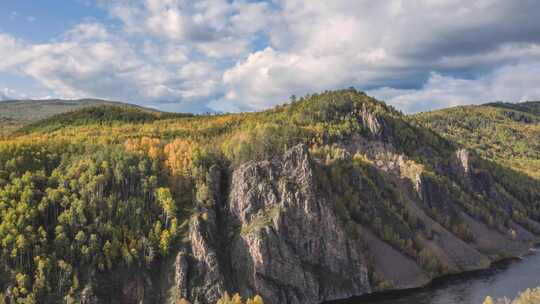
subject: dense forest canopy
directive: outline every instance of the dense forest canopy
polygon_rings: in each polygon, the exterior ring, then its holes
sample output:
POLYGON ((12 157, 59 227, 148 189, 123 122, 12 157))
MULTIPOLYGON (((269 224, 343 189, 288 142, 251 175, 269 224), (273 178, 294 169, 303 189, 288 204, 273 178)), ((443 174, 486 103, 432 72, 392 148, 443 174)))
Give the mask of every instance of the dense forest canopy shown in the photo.
MULTIPOLYGON (((425 228, 405 206, 406 201, 363 155, 346 156, 340 146, 357 138, 366 138, 392 142, 397 150, 419 164, 410 170, 423 170, 435 183, 444 183, 467 212, 494 227, 501 229, 512 219, 526 225, 526 216, 540 220, 539 189, 529 186, 530 180, 519 174, 513 174, 487 163, 479 164, 494 170, 500 182, 508 186, 507 190, 530 205, 513 204, 511 211, 485 203, 483 199, 461 191, 456 181, 436 175, 439 162, 446 162, 459 147, 448 138, 462 138, 459 144, 472 146, 483 156, 507 159, 511 165, 534 176, 528 168, 540 168, 538 147, 533 140, 538 134, 538 117, 533 114, 487 107, 485 113, 469 114, 470 121, 461 121, 464 112, 477 110, 458 108, 440 114, 430 113, 407 120, 395 109, 353 89, 304 96, 265 112, 197 116, 149 112, 141 109, 107 105, 87 108, 53 116, 26 126, 0 140, 0 289, 5 297, 18 303, 75 302, 84 288, 92 287, 104 294, 113 293, 91 279, 94 273, 108 273, 121 269, 152 269, 183 242, 190 217, 202 206, 211 204, 208 181, 214 167, 226 171, 249 161, 271 158, 298 144, 306 144, 320 163, 318 180, 333 189, 337 211, 342 210, 344 224, 351 226, 351 236, 357 223, 371 227, 376 234, 417 261, 431 273, 445 272, 429 250, 421 245, 418 232, 425 228), (506 123, 494 129, 497 134, 467 133, 460 129, 464 123, 468 128, 492 124, 492 121, 506 123), (518 145, 510 145, 508 139, 524 121, 518 145), (435 129, 447 127, 443 132, 447 139, 417 125, 426 124, 435 129), (351 179, 359 182, 360 189, 349 186, 351 179), (477 144, 470 144, 474 135, 477 144), (378 206, 368 203, 377 200, 378 206), (515 129, 502 129, 510 125, 515 129)), ((473 239, 467 227, 454 213, 440 214, 434 209, 431 214, 462 239, 469 242, 473 239)))
POLYGON ((475 151, 485 158, 501 163, 518 171, 523 172, 535 178, 540 180, 540 102, 528 102, 516 104, 498 102, 479 106, 458 107, 413 115, 409 119, 418 124, 432 129, 448 139, 456 142, 475 151))
POLYGON ((397 116, 383 105, 355 91, 312 95, 310 102, 303 100, 262 113, 189 117, 191 116, 149 112, 140 109, 107 105, 81 109, 29 124, 0 142, 0 232, 1 250, 0 287, 8 298, 23 303, 74 301, 84 286, 96 282, 88 282, 88 273, 105 272, 120 268, 151 268, 168 254, 180 242, 188 220, 197 204, 204 204, 208 201, 205 183, 210 167, 237 165, 250 159, 267 158, 300 142, 319 143, 356 131, 358 127, 353 115, 361 104, 397 116))

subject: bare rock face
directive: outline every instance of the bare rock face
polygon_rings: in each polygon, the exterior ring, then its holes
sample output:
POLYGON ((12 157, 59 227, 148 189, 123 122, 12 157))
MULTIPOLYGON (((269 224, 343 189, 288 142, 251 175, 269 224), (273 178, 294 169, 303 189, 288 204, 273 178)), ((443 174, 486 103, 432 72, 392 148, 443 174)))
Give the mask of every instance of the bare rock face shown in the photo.
POLYGON ((475 184, 476 176, 478 172, 474 167, 473 161, 474 159, 469 150, 465 149, 458 149, 454 154, 450 160, 449 173, 456 177, 460 181, 461 185, 470 191, 477 191, 478 189, 475 184))
POLYGON ((286 153, 282 158, 271 161, 246 163, 233 173, 229 207, 231 215, 241 228, 240 234, 233 242, 231 250, 232 276, 239 292, 246 295, 258 293, 269 303, 318 303, 323 301, 363 294, 370 291, 367 268, 363 251, 359 243, 348 237, 340 223, 331 205, 317 193, 311 162, 306 147, 297 146, 286 153))
POLYGON ((440 211, 444 213, 448 213, 450 208, 451 202, 450 194, 448 193, 447 189, 440 184, 435 180, 428 175, 420 175, 420 187, 419 185, 420 192, 420 196, 424 205, 428 208, 435 208, 440 211))
POLYGON ((466 149, 460 149, 456 151, 451 163, 451 171, 459 177, 464 185, 464 186, 473 191, 480 193, 491 193, 494 182, 490 173, 474 167, 473 161, 474 159, 470 152, 466 149))
POLYGON ((194 280, 198 281, 197 286, 193 287, 191 291, 191 298, 194 303, 213 303, 219 299, 226 290, 224 286, 225 281, 218 260, 216 248, 216 241, 215 239, 218 234, 216 230, 215 222, 215 215, 213 210, 206 210, 205 216, 197 216, 193 218, 190 226, 189 237, 191 241, 191 245, 192 257, 194 261, 193 265, 190 265, 190 273, 193 273, 194 280))
POLYGON ((463 175, 469 174, 470 168, 470 154, 468 150, 464 149, 459 149, 456 153, 456 158, 458 165, 458 167, 463 175))
POLYGON ((90 286, 86 286, 81 293, 81 299, 80 303, 83 304, 95 304, 99 303, 98 299, 94 293, 93 288, 90 286))
POLYGON ((175 274, 174 278, 175 286, 175 296, 176 300, 185 299, 188 297, 188 280, 189 262, 185 250, 181 250, 176 256, 175 267, 175 274))
POLYGON ((385 128, 386 130, 385 122, 375 114, 369 110, 365 107, 364 107, 361 112, 360 118, 361 118, 363 126, 369 130, 376 138, 382 138, 385 134, 385 128))
MULTIPOLYGON (((190 245, 176 256, 174 279, 176 300, 184 298, 196 304, 214 303, 226 291, 248 297, 258 294, 264 298, 265 303, 312 304, 364 294, 378 290, 418 287, 427 283, 434 277, 422 264, 384 241, 367 228, 357 240, 346 228, 336 213, 334 203, 318 180, 315 160, 311 159, 306 146, 299 145, 271 160, 249 162, 234 170, 228 181, 229 189, 221 189, 224 176, 216 166, 207 174, 208 196, 201 195, 205 202, 190 222, 189 237, 190 245), (383 281, 370 280, 370 275, 374 275, 383 281)), ((418 239, 432 254, 447 274, 485 268, 500 255, 518 255, 527 250, 529 242, 536 238, 523 227, 515 224, 507 234, 493 231, 478 219, 466 214, 464 208, 452 196, 445 181, 432 172, 425 172, 423 165, 398 152, 389 142, 356 139, 341 148, 350 156, 359 153, 371 160, 374 167, 394 183, 397 190, 407 196, 408 211, 421 221, 428 236, 420 233, 418 239), (474 237, 468 240, 459 237, 448 226, 428 212, 435 209, 442 217, 460 218, 474 237)), ((476 163, 468 151, 459 149, 451 160, 442 164, 439 169, 459 180, 464 191, 484 193, 501 206, 511 205, 510 198, 498 192, 490 174, 475 167, 476 163)), ((384 134, 384 124, 374 118, 367 117, 366 124, 374 134, 384 134)))

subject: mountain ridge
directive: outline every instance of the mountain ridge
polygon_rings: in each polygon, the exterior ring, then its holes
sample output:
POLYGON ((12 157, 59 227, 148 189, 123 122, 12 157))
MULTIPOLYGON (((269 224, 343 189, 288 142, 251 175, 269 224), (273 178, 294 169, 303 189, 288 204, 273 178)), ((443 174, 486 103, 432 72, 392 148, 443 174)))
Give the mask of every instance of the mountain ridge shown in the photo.
MULTIPOLYGON (((263 112, 167 118, 135 123, 116 120, 112 123, 64 124, 59 128, 39 128, 0 141, 0 234, 1 244, 0 290, 11 300, 36 297, 45 303, 68 297, 86 303, 111 302, 136 303, 174 303, 183 299, 196 303, 213 303, 226 292, 238 292, 243 296, 262 295, 266 303, 316 303, 368 293, 421 286, 440 276, 488 267, 492 262, 526 253, 540 237, 540 181, 484 157, 475 149, 434 132, 438 116, 405 116, 386 104, 353 89, 312 94, 263 112), (40 260, 29 259, 38 252, 40 260)), ((519 116, 505 116, 497 110, 495 118, 519 120, 519 116)))

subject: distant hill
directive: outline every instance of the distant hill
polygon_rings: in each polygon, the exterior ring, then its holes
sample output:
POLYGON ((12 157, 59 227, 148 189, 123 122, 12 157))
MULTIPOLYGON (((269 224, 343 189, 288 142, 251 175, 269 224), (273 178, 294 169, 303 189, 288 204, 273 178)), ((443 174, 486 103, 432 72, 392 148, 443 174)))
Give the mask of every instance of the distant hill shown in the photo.
POLYGON ((61 100, 60 99, 53 99, 49 100, 16 100, 0 101, 0 135, 8 133, 23 126, 54 116, 54 115, 68 112, 88 107, 107 105, 108 106, 114 106, 135 108, 150 112, 157 112, 157 111, 130 104, 120 102, 95 99, 61 100))
POLYGON ((450 108, 412 115, 408 117, 417 123, 433 130, 448 139, 474 150, 487 159, 493 160, 534 177, 540 179, 540 102, 509 103, 497 102, 476 106, 466 106, 450 108))
POLYGON ((484 106, 488 106, 504 108, 520 111, 538 115, 540 116, 540 101, 527 101, 529 102, 515 103, 510 103, 500 102, 490 103, 484 104, 484 106))
POLYGON ((189 116, 193 116, 193 114, 179 113, 168 113, 155 111, 144 108, 119 103, 118 105, 103 104, 86 107, 54 115, 50 117, 27 124, 16 131, 18 133, 27 133, 39 131, 46 132, 50 132, 68 126, 78 126, 95 124, 106 125, 110 125, 116 123, 147 123, 162 119, 177 118, 189 116))

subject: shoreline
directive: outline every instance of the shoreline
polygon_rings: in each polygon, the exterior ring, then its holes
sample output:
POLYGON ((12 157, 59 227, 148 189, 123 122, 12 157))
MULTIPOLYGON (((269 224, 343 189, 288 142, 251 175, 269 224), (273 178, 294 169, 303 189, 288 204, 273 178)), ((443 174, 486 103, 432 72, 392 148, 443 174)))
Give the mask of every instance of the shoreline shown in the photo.
POLYGON ((540 242, 535 242, 534 245, 529 248, 522 255, 516 256, 509 256, 494 260, 490 263, 488 267, 461 271, 461 272, 445 274, 434 278, 425 284, 416 287, 397 289, 390 289, 382 291, 378 291, 357 296, 353 296, 348 298, 331 300, 320 303, 322 304, 349 304, 353 301, 360 303, 364 301, 391 300, 396 299, 425 290, 438 287, 453 281, 467 278, 471 278, 480 274, 494 270, 500 267, 506 266, 522 260, 526 257, 533 255, 538 254, 537 248, 540 248, 540 242))

